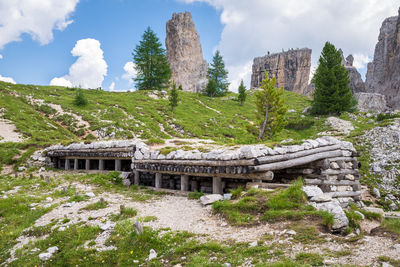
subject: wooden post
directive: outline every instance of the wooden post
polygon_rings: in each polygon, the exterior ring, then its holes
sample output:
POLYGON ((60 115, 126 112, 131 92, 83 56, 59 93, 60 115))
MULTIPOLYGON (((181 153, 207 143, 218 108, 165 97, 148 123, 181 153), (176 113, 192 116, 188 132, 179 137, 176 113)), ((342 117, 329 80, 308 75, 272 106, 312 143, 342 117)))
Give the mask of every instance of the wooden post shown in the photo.
POLYGON ((99 169, 100 171, 104 171, 104 159, 99 159, 99 169))
POLYGON ((162 174, 160 173, 156 173, 155 176, 155 187, 158 188, 162 188, 162 174))
POLYGON ((223 194, 222 179, 221 177, 213 177, 213 185, 212 183, 213 194, 223 194))
POLYGON ((78 170, 78 159, 74 159, 74 170, 78 170))
POLYGON ((116 159, 115 162, 115 171, 121 171, 121 160, 120 159, 116 159))
POLYGON ((139 185, 140 183, 140 175, 139 171, 135 171, 133 172, 134 174, 134 185, 139 185))
POLYGON ((69 170, 70 168, 70 160, 69 159, 65 159, 65 170, 69 170))
POLYGON ((181 191, 189 191, 189 176, 187 175, 181 175, 181 191))
POLYGON ((85 164, 85 170, 90 170, 90 159, 86 159, 85 164))

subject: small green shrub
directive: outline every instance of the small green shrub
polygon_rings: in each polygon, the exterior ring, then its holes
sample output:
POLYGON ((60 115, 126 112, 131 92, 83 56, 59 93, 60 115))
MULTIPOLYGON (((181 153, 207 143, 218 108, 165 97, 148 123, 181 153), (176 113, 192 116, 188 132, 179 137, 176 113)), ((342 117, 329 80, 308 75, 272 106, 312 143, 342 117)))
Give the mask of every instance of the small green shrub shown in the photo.
POLYGON ((85 96, 82 90, 80 89, 79 88, 76 92, 75 98, 74 101, 74 105, 79 106, 86 106, 88 103, 88 101, 85 96))
POLYGON ((195 190, 192 192, 188 193, 188 199, 201 199, 199 198, 205 194, 202 192, 200 192, 196 190, 195 190))
POLYGON ((82 210, 97 210, 106 208, 108 205, 109 204, 105 201, 99 201, 94 203, 93 203, 86 206, 87 207, 82 208, 82 210))
POLYGON ((312 118, 304 118, 302 119, 293 121, 289 121, 285 128, 298 131, 308 129, 315 125, 315 120, 312 118))
POLYGON ((231 189, 230 192, 232 195, 232 199, 238 199, 241 195, 243 191, 243 188, 241 187, 236 188, 238 189, 231 189))
POLYGON ((322 256, 318 254, 312 253, 306 253, 302 252, 298 254, 297 254, 295 258, 297 262, 302 263, 300 264, 305 264, 313 266, 322 266, 323 264, 323 260, 324 260, 322 256))

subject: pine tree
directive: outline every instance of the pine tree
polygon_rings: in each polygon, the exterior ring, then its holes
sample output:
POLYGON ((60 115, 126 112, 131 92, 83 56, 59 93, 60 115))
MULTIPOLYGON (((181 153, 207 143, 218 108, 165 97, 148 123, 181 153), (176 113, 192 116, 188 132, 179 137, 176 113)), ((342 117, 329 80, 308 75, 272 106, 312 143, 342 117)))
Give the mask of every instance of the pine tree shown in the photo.
POLYGON ((246 97, 246 87, 245 87, 242 79, 241 82, 239 86, 238 91, 239 95, 238 96, 238 100, 240 103, 240 105, 243 105, 244 101, 245 103, 246 97))
POLYGON ((137 89, 142 90, 160 90, 168 86, 171 75, 171 71, 166 54, 165 49, 162 48, 162 44, 149 26, 144 33, 140 42, 136 47, 132 55, 136 70, 138 75, 134 79, 137 89))
POLYGON ((76 92, 76 93, 74 101, 74 105, 79 106, 83 106, 87 105, 88 102, 86 98, 81 89, 78 89, 76 92))
POLYGON ((225 68, 225 64, 221 55, 219 51, 217 50, 214 56, 210 67, 208 73, 209 71, 209 81, 214 80, 216 84, 216 91, 215 96, 222 96, 226 94, 228 90, 229 84, 227 80, 228 76, 228 72, 225 68))
POLYGON ((168 99, 169 100, 169 104, 171 108, 171 109, 173 112, 176 106, 177 108, 178 102, 178 91, 175 82, 173 82, 171 91, 170 92, 168 99))
POLYGON ((259 133, 258 140, 261 140, 264 136, 265 132, 267 132, 269 137, 270 137, 281 131, 287 123, 287 120, 285 119, 285 115, 288 110, 284 103, 284 88, 275 88, 276 82, 276 78, 269 79, 267 71, 264 78, 260 86, 261 90, 256 92, 256 101, 257 111, 256 115, 258 120, 260 124, 260 129, 259 133))
POLYGON ((327 114, 340 114, 345 111, 352 111, 356 105, 356 101, 350 89, 349 82, 349 73, 342 64, 342 60, 340 52, 335 47, 332 43, 326 42, 319 60, 319 65, 312 81, 315 85, 314 98, 311 111, 314 114, 320 115, 327 114))
POLYGON ((210 78, 207 84, 206 89, 205 91, 208 96, 213 97, 217 95, 217 84, 215 80, 211 79, 210 78))

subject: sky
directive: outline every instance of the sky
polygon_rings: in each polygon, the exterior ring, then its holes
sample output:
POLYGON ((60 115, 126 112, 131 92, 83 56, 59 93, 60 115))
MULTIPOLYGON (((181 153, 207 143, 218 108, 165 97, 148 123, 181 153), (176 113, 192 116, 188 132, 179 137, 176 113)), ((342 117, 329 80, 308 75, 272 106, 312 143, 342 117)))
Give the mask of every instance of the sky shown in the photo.
POLYGON ((344 51, 345 56, 352 53, 355 58, 355 65, 364 77, 367 63, 372 60, 381 24, 386 17, 398 15, 400 0, 218 0, 22 0, 0 0, 0 80, 25 84, 78 86, 86 88, 94 88, 101 87, 105 90, 130 90, 135 88, 132 79, 135 75, 131 53, 140 40, 143 33, 148 26, 153 29, 164 46, 166 21, 175 13, 188 11, 192 14, 202 45, 204 58, 210 62, 215 51, 220 49, 229 72, 230 89, 235 92, 242 78, 245 84, 249 88, 252 62, 254 57, 289 49, 307 47, 313 49, 312 62, 312 70, 316 68, 320 53, 325 42, 329 41, 344 51))

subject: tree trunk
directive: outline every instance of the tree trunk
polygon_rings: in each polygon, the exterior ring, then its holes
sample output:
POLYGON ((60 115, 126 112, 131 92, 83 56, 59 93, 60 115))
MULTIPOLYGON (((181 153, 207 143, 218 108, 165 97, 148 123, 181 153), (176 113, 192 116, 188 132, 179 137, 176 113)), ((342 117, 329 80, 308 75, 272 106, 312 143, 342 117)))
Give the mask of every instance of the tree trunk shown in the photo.
POLYGON ((268 106, 269 106, 267 102, 266 107, 265 119, 264 121, 258 137, 258 141, 260 141, 262 138, 264 134, 265 130, 268 120, 268 109, 269 111, 268 106))

